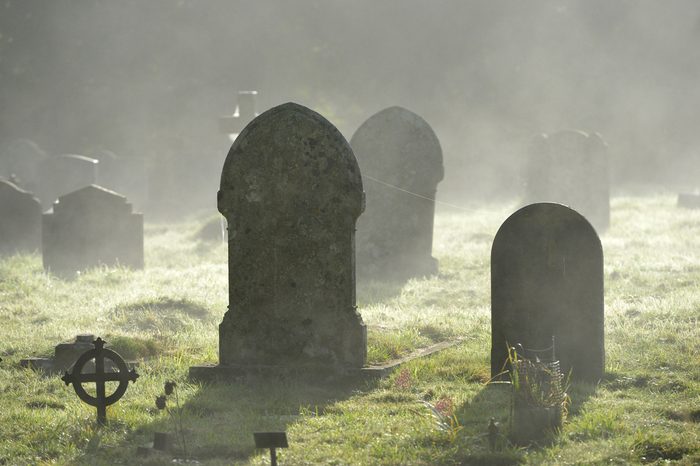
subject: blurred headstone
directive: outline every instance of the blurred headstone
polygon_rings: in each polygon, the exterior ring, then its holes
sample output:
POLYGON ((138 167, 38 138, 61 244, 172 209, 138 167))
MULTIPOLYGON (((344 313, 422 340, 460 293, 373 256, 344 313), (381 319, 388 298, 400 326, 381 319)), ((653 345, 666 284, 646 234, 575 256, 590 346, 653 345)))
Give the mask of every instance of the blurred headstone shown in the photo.
POLYGON ((98 175, 98 160, 80 155, 65 154, 49 157, 42 162, 39 168, 39 185, 36 192, 41 201, 44 208, 49 208, 59 196, 67 194, 84 187, 97 183, 98 175))
POLYGON ((18 139, 11 142, 0 150, 0 176, 12 181, 19 187, 28 191, 32 192, 36 191, 38 179, 38 166, 49 156, 34 142, 27 139, 18 139))
POLYGON ((690 209, 700 209, 700 193, 681 193, 678 195, 677 206, 690 209))
POLYGON ((222 132, 229 135, 231 141, 234 141, 238 135, 249 122, 258 115, 256 108, 257 91, 238 91, 238 102, 233 115, 228 115, 219 118, 219 127, 222 132))
POLYGON ((111 151, 103 149, 98 149, 89 154, 90 157, 99 161, 99 165, 98 178, 95 184, 125 195, 132 203, 137 208, 142 208, 145 204, 148 198, 148 177, 146 161, 143 157, 122 157, 111 151))
POLYGON ((609 165, 607 145, 597 133, 588 134, 581 131, 566 130, 549 135, 544 134, 537 136, 530 147, 526 175, 526 185, 525 204, 540 202, 551 202, 560 203, 571 207, 588 219, 599 232, 605 231, 610 224, 609 165))
POLYGON ((32 252, 41 248, 41 217, 42 213, 40 201, 32 193, 22 190, 9 181, 0 180, 0 255, 11 254, 18 252, 32 252))
POLYGON ((493 377, 502 372, 508 356, 507 347, 520 343, 527 348, 548 348, 554 336, 556 343, 556 356, 560 361, 565 375, 571 370, 573 379, 594 383, 602 377, 604 369, 604 314, 603 253, 599 237, 588 221, 577 212, 563 205, 551 203, 539 203, 524 207, 513 214, 502 224, 494 239, 491 255, 492 323, 491 370, 493 377))
MULTIPOLYGON (((318 113, 294 103, 287 103, 265 112, 251 122, 234 142, 224 164, 218 196, 218 209, 227 218, 229 231, 229 307, 219 328, 219 368, 267 366, 285 367, 316 366, 335 369, 362 367, 366 358, 366 329, 355 303, 354 244, 355 223, 364 206, 361 175, 350 146, 336 128, 318 113)), ((213 368, 198 366, 189 369, 193 378, 209 378, 213 368)))
POLYGON ((350 142, 361 169, 366 196, 366 210, 358 221, 357 236, 357 263, 359 276, 403 279, 437 273, 438 263, 432 256, 433 230, 437 184, 443 179, 444 171, 440 144, 433 130, 423 118, 401 107, 390 107, 372 116, 359 127, 350 142))
POLYGON ((143 268, 143 215, 132 212, 132 207, 125 197, 98 186, 92 185, 60 197, 53 207, 52 211, 43 215, 43 227, 42 236, 44 269, 60 275, 69 275, 84 269, 101 265, 112 266, 118 265, 134 268, 143 268))

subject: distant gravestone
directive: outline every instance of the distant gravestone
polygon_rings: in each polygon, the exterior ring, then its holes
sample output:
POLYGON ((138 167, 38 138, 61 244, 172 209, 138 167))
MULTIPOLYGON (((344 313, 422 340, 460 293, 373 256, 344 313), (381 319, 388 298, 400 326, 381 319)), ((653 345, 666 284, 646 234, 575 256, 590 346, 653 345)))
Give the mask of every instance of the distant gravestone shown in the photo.
POLYGON ((44 269, 60 275, 72 274, 83 269, 102 265, 111 266, 119 265, 134 268, 143 268, 143 216, 132 212, 132 207, 123 196, 98 186, 92 185, 60 197, 53 207, 53 211, 43 215, 43 227, 42 236, 44 269))
POLYGON ((133 156, 127 157, 122 157, 111 151, 104 149, 97 149, 89 153, 89 157, 98 160, 98 176, 96 184, 106 188, 120 193, 126 196, 136 208, 144 205, 148 197, 148 172, 145 158, 133 156))
POLYGON ((39 165, 49 156, 33 141, 26 139, 18 139, 11 142, 0 150, 0 176, 9 179, 13 179, 15 184, 21 188, 31 192, 35 191, 37 186, 38 170, 39 165))
POLYGON ((548 202, 560 203, 574 208, 590 221, 598 231, 603 232, 608 228, 610 223, 609 164, 606 144, 597 133, 588 134, 581 131, 566 130, 549 135, 544 134, 537 136, 531 145, 526 175, 526 188, 525 203, 548 202))
POLYGON ((359 219, 357 232, 358 272, 361 276, 404 279, 437 273, 438 265, 432 254, 433 230, 437 184, 443 179, 444 173, 440 143, 431 127, 423 118, 401 107, 390 107, 374 115, 364 122, 353 136, 350 143, 362 171, 366 193, 366 211, 359 219))
POLYGON ((19 188, 11 182, 0 180, 0 255, 11 254, 18 252, 32 252, 41 248, 41 217, 42 213, 40 201, 30 193, 19 188))
MULTIPOLYGON (((286 366, 361 367, 366 361, 366 329, 355 305, 354 236, 355 223, 363 208, 362 180, 356 160, 348 143, 333 125, 313 110, 289 102, 265 112, 252 121, 241 133, 232 146, 224 164, 217 206, 229 223, 229 307, 219 328, 219 346, 220 366, 286 366)), ((189 372, 194 377, 201 377, 195 366, 189 372)))
POLYGON ((219 123, 220 129, 223 133, 228 134, 231 141, 234 141, 243 128, 254 118, 258 116, 256 105, 257 91, 238 91, 238 102, 233 114, 225 116, 219 118, 219 123))
POLYGON ((556 356, 560 361, 565 374, 572 370, 572 378, 594 383, 602 377, 604 369, 604 302, 602 245, 594 229, 585 218, 570 208, 555 203, 539 203, 524 207, 513 214, 502 224, 494 240, 491 255, 492 319, 491 369, 493 377, 501 372, 507 359, 507 347, 520 343, 526 348, 548 348, 555 337, 556 356))
POLYGON ((44 208, 49 208, 58 197, 97 183, 98 175, 98 160, 92 158, 79 155, 67 154, 49 157, 42 162, 39 171, 39 177, 40 183, 37 192, 44 208))

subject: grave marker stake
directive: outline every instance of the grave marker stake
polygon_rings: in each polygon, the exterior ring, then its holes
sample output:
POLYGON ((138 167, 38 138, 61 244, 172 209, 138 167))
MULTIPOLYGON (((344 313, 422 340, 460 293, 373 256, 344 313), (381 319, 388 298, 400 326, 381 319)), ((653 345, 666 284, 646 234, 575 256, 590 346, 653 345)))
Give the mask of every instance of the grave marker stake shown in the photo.
POLYGON ((74 364, 72 373, 66 372, 62 379, 66 385, 73 384, 73 388, 80 399, 86 403, 97 408, 97 420, 100 425, 106 424, 106 407, 118 401, 126 391, 129 381, 134 382, 139 376, 134 369, 129 371, 122 357, 114 351, 104 348, 105 341, 98 337, 93 343, 95 348, 82 354, 74 364), (120 382, 115 392, 107 397, 105 383, 110 381, 120 382), (91 382, 96 384, 96 397, 90 396, 81 384, 91 382), (105 372, 104 358, 111 360, 118 367, 118 372, 105 372), (82 370, 91 359, 95 359, 95 372, 83 374, 82 370))
POLYGON ((286 432, 258 432, 254 433, 254 437, 256 448, 264 449, 270 448, 271 466, 277 466, 276 448, 287 448, 288 444, 286 432))

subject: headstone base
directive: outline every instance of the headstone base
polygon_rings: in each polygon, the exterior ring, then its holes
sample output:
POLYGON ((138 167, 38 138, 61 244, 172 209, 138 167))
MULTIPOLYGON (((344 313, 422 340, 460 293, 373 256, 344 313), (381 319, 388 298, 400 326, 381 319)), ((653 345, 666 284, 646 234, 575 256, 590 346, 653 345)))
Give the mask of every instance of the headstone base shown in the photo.
POLYGON ((189 377, 190 381, 209 382, 219 381, 224 382, 230 382, 240 380, 250 376, 289 375, 305 375, 312 374, 319 379, 323 378, 330 379, 350 377, 370 380, 383 378, 391 373, 401 365, 416 358, 425 357, 459 344, 461 340, 454 340, 435 344, 415 351, 407 356, 379 365, 372 365, 359 368, 347 367, 313 366, 309 365, 301 366, 292 366, 254 365, 245 366, 241 365, 203 365, 191 366, 189 370, 189 377))

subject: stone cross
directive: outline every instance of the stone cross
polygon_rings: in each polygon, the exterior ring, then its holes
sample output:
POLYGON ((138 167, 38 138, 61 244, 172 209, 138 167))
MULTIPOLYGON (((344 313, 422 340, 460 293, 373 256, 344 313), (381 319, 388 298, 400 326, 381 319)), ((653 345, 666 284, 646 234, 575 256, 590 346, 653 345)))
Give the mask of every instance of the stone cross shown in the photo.
POLYGON ((42 247, 44 268, 59 275, 68 275, 87 268, 101 265, 112 266, 118 265, 134 268, 143 268, 143 218, 142 214, 132 212, 132 207, 123 196, 98 186, 92 185, 60 197, 53 207, 52 211, 43 215, 42 247))
POLYGON ((229 135, 232 142, 250 121, 258 115, 256 108, 256 103, 257 91, 238 91, 238 103, 233 115, 224 116, 219 118, 219 127, 222 132, 229 135))
POLYGON ((41 249, 41 218, 42 214, 40 201, 33 194, 23 190, 8 181, 0 180, 0 255, 11 254, 18 252, 32 252, 41 249))
POLYGON ((126 392, 129 382, 135 382, 139 376, 133 368, 130 372, 119 354, 104 347, 105 342, 99 337, 94 342, 94 348, 82 354, 74 364, 72 373, 66 372, 62 379, 66 385, 73 384, 73 388, 80 399, 86 403, 97 408, 97 422, 103 426, 106 422, 106 407, 117 402, 126 392), (96 383, 96 396, 91 395, 82 387, 83 383, 96 383), (106 382, 119 382, 116 390, 110 395, 106 395, 106 382), (90 360, 94 360, 95 373, 81 373, 90 360), (118 370, 114 372, 105 372, 105 359, 110 360, 118 370))
POLYGON ((366 361, 366 329, 355 303, 354 237, 355 223, 363 208, 363 192, 360 171, 350 146, 337 129, 319 114, 298 104, 287 103, 266 111, 252 121, 235 140, 224 163, 218 195, 218 209, 227 218, 229 250, 229 307, 219 328, 220 366, 320 366, 334 368, 360 368, 366 361))
POLYGON ((609 180, 609 164, 607 146, 599 134, 568 130, 549 135, 543 134, 536 137, 531 146, 527 165, 525 203, 554 202, 570 206, 587 218, 600 233, 608 228, 610 221, 609 180))
POLYGON ((350 142, 363 174, 363 182, 366 192, 366 210, 358 221, 357 241, 358 259, 358 272, 361 277, 405 279, 437 273, 438 267, 437 260, 432 257, 433 226, 437 185, 443 178, 444 173, 441 148, 438 139, 430 126, 424 119, 412 112, 400 107, 389 107, 372 116, 359 127, 350 142))
POLYGON ((492 322, 491 371, 494 377, 503 370, 508 354, 508 347, 520 343, 527 348, 545 348, 551 345, 553 336, 556 341, 556 352, 564 374, 572 370, 572 379, 595 383, 602 377, 604 370, 604 314, 603 253, 599 238, 591 224, 577 212, 560 204, 540 203, 524 207, 513 214, 502 224, 495 237, 491 253, 492 322))

